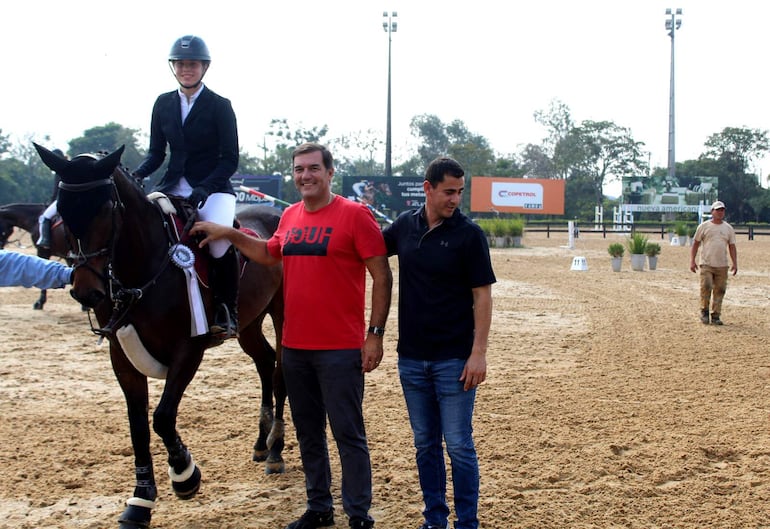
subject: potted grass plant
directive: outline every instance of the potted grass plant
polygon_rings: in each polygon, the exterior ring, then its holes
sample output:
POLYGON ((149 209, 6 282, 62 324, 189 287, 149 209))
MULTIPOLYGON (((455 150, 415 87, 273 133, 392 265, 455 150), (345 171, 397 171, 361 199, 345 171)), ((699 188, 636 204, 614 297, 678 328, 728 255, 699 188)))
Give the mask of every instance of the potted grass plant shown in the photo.
POLYGON ((624 245, 618 242, 613 242, 608 247, 608 252, 611 256, 611 260, 612 270, 615 272, 620 272, 622 265, 622 259, 624 255, 625 250, 624 245))
POLYGON ((661 251, 661 245, 655 242, 647 242, 645 249, 645 253, 647 257, 650 270, 656 270, 658 257, 661 251))
POLYGON ((688 228, 686 223, 681 221, 676 223, 674 227, 674 231, 676 235, 678 240, 679 246, 684 246, 687 244, 688 228))
POLYGON ((646 258, 645 251, 648 240, 646 236, 638 232, 634 232, 627 238, 627 247, 631 256, 631 260, 632 270, 637 271, 643 271, 644 269, 646 258))
POLYGON ((517 247, 521 247, 521 242, 523 234, 524 228, 524 220, 518 218, 508 219, 507 234, 511 240, 511 245, 516 248, 517 247))
POLYGON ((507 224, 505 220, 500 218, 494 220, 492 227, 492 232, 496 248, 503 248, 506 246, 507 224))

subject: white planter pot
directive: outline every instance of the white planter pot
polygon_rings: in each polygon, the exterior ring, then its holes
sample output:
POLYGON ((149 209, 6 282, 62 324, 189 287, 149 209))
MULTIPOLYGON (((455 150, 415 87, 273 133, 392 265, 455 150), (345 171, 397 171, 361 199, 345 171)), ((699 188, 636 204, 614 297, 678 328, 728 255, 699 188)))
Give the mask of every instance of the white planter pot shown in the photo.
POLYGON ((645 267, 645 264, 647 256, 644 254, 631 254, 631 262, 632 270, 637 271, 643 271, 645 267))
POLYGON ((622 257, 612 257, 611 259, 611 263, 613 272, 620 272, 622 268, 622 261, 623 261, 622 257))
POLYGON ((658 256, 648 256, 648 262, 650 271, 651 270, 656 270, 657 264, 658 256))

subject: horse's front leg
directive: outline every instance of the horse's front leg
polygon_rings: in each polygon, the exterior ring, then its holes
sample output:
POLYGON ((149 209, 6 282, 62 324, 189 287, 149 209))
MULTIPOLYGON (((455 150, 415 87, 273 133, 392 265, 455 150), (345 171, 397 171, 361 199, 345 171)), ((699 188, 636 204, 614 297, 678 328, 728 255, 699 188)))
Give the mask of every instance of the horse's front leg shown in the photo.
POLYGON ((36 310, 42 310, 47 300, 47 292, 45 289, 41 289, 39 298, 35 302, 33 305, 33 309, 36 310))
POLYGON ((285 444, 285 431, 284 412, 287 395, 283 375, 281 361, 281 346, 278 345, 276 354, 277 360, 272 379, 273 392, 275 400, 275 418, 268 439, 268 446, 270 450, 270 454, 267 461, 266 473, 283 473, 285 468, 282 456, 282 452, 285 444))
MULTIPOLYGON (((47 292, 45 289, 41 289, 39 298, 34 302, 33 307, 34 310, 43 310, 45 304, 47 300, 47 292)), ((51 250, 46 248, 37 248, 37 255, 42 259, 50 260, 51 254, 51 250)), ((38 235, 34 235, 33 241, 37 240, 38 235)))
POLYGON ((195 351, 190 355, 181 355, 179 361, 169 368, 162 397, 153 415, 153 429, 161 438, 168 452, 169 475, 175 494, 181 499, 190 499, 198 492, 201 481, 201 473, 194 461, 190 452, 181 439, 176 429, 176 421, 179 404, 183 395, 199 366, 203 353, 202 345, 199 351, 195 351))
MULTIPOLYGON (((261 324, 263 320, 259 319, 240 330, 239 342, 242 348, 252 359, 257 369, 261 383, 261 403, 258 428, 258 436, 253 448, 252 460, 259 462, 265 461, 265 474, 282 473, 286 470, 282 456, 285 427, 283 420, 283 403, 276 398, 275 415, 273 409, 273 396, 276 391, 276 353, 262 333, 261 324)), ((281 384, 284 377, 280 376, 281 384)), ((285 389, 283 393, 285 401, 285 389)))
POLYGON ((157 492, 150 449, 150 431, 148 417, 148 389, 146 377, 137 372, 128 362, 120 350, 111 348, 111 354, 113 362, 113 368, 126 400, 132 445, 134 452, 135 475, 136 481, 133 496, 127 500, 125 509, 119 519, 119 529, 126 529, 149 528, 153 509, 157 496, 157 492))

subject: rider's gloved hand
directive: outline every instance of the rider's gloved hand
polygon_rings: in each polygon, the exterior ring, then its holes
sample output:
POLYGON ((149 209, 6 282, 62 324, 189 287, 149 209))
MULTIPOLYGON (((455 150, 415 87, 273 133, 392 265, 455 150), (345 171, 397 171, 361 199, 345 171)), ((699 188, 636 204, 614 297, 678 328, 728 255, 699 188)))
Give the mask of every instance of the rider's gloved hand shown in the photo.
POLYGON ((203 207, 209 195, 209 191, 205 187, 201 186, 196 186, 198 187, 193 188, 192 192, 189 197, 188 200, 192 205, 199 209, 203 207))

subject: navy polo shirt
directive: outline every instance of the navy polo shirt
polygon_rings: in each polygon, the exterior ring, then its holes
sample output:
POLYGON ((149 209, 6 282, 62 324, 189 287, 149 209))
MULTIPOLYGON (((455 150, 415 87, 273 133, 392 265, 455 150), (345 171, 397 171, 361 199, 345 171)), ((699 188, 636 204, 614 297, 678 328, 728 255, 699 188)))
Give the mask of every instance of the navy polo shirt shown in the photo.
POLYGON ((474 329, 472 288, 492 284, 497 280, 492 269, 487 240, 481 228, 458 210, 430 232, 424 216, 424 206, 417 210, 402 213, 383 233, 389 255, 397 255, 399 266, 399 288, 398 319, 399 325, 398 354, 406 357, 431 361, 455 358, 468 359, 472 348, 474 329))

